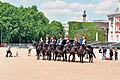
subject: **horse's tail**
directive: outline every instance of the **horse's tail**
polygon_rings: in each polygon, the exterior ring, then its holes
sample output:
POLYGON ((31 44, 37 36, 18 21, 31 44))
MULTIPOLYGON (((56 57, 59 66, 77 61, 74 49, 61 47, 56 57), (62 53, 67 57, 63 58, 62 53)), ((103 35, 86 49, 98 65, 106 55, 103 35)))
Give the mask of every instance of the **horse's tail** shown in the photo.
POLYGON ((96 58, 95 54, 94 53, 93 51, 92 55, 93 53, 94 58, 96 58))

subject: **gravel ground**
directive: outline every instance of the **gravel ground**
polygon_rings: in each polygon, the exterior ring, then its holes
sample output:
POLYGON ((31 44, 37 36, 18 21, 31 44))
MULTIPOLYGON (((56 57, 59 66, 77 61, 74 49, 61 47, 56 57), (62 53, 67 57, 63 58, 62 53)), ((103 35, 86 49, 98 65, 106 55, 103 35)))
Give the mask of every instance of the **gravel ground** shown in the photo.
POLYGON ((98 50, 94 50, 95 53, 97 57, 98 58, 94 60, 94 63, 88 63, 88 60, 84 60, 87 61, 83 64, 82 64, 78 62, 70 62, 54 61, 40 60, 36 60, 35 54, 35 50, 33 49, 31 53, 33 54, 29 57, 27 56, 28 50, 28 49, 11 48, 11 50, 13 53, 13 55, 15 55, 17 51, 19 53, 19 57, 13 57, 7 58, 5 57, 6 49, 7 48, 0 48, 0 80, 120 80, 120 61, 114 61, 102 60, 100 59, 100 55, 98 54, 98 50))

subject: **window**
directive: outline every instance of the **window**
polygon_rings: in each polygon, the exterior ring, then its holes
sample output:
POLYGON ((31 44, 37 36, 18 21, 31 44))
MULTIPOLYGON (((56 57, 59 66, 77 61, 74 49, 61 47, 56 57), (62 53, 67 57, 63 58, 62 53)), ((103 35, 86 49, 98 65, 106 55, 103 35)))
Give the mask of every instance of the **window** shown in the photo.
POLYGON ((116 35, 117 41, 119 41, 119 35, 116 35))
POLYGON ((119 31, 119 27, 120 26, 116 25, 116 31, 119 31))
POLYGON ((111 41, 113 41, 113 34, 111 37, 111 41))
POLYGON ((113 18, 111 18, 111 24, 113 24, 113 18))
POLYGON ((111 29, 113 32, 113 25, 111 25, 111 29))
POLYGON ((119 22, 119 18, 116 18, 116 22, 119 22))

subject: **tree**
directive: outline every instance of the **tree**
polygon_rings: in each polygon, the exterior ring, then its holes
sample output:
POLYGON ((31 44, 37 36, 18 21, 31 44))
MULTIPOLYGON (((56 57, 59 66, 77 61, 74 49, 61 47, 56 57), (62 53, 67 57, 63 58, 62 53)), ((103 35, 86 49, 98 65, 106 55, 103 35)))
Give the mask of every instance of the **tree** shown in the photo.
POLYGON ((2 28, 3 33, 2 35, 4 36, 3 39, 4 42, 17 43, 28 42, 32 42, 32 40, 39 40, 39 39, 42 35, 45 40, 45 36, 49 34, 49 36, 55 35, 56 39, 57 37, 58 39, 59 35, 64 35, 64 32, 63 27, 61 23, 62 22, 54 21, 49 24, 49 20, 48 19, 44 14, 43 12, 39 12, 37 9, 37 6, 26 7, 20 6, 21 7, 16 7, 8 3, 4 3, 0 1, 0 17, 1 25, 0 25, 2 28))

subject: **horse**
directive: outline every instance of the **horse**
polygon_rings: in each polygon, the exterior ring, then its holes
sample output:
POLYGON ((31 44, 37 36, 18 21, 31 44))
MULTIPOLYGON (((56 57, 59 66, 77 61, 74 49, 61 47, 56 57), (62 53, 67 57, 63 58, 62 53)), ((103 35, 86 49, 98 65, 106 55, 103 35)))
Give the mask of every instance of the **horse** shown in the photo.
POLYGON ((83 58, 86 52, 84 48, 81 46, 80 46, 78 50, 78 55, 80 58, 80 62, 83 63, 83 58))
POLYGON ((50 45, 48 45, 48 47, 46 51, 47 57, 47 58, 50 62, 52 56, 51 52, 52 54, 52 49, 50 45))
POLYGON ((53 59, 54 61, 55 56, 54 52, 56 48, 56 42, 54 40, 52 44, 50 44, 51 50, 52 48, 53 59))
POLYGON ((72 44, 68 43, 64 45, 63 52, 63 61, 67 61, 67 53, 71 52, 70 51, 71 45, 72 44))
POLYGON ((93 55, 95 59, 96 57, 93 51, 93 47, 89 45, 88 45, 86 49, 87 54, 88 52, 89 58, 89 62, 92 63, 93 63, 93 55))
POLYGON ((47 47, 46 45, 43 45, 43 49, 42 47, 41 51, 43 58, 44 61, 45 59, 47 47))
POLYGON ((78 54, 79 43, 76 41, 75 40, 74 44, 69 53, 70 53, 69 58, 69 63, 70 61, 70 56, 72 55, 73 56, 72 60, 74 63, 75 59, 75 54, 78 54))
POLYGON ((36 53, 37 59, 38 60, 39 60, 41 55, 41 53, 40 55, 42 48, 43 50, 43 43, 39 43, 37 42, 33 44, 35 47, 36 51, 37 55, 36 53))
POLYGON ((57 45, 56 48, 53 53, 54 53, 55 57, 54 61, 56 61, 56 60, 58 56, 58 60, 61 60, 61 58, 63 55, 62 56, 63 52, 62 47, 64 46, 60 45, 57 45))

